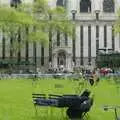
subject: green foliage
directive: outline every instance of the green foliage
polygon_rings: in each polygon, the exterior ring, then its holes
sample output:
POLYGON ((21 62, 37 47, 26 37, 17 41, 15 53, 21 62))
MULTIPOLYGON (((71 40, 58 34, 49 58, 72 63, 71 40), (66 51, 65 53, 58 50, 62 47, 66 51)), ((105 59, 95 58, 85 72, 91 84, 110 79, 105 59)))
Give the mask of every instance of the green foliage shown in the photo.
POLYGON ((120 7, 117 12, 117 20, 115 21, 114 28, 115 33, 120 33, 120 7))
MULTIPOLYGON (((47 36, 48 36, 48 32, 51 31, 54 33, 54 32, 58 30, 62 33, 67 33, 68 35, 72 35, 72 27, 73 27, 72 23, 68 20, 66 12, 64 8, 62 7, 58 7, 51 9, 46 0, 36 0, 36 1, 33 5, 33 14, 34 20, 35 18, 38 22, 37 25, 34 25, 38 28, 37 29, 46 33, 46 36, 47 36)), ((49 40, 44 40, 47 41, 49 40)), ((47 38, 48 38, 48 37, 45 37, 47 38)))
POLYGON ((33 9, 32 9, 34 13, 35 13, 42 14, 40 13, 45 14, 45 11, 46 13, 49 7, 46 0, 36 0, 33 5, 33 9))
POLYGON ((36 41, 42 44, 46 45, 48 43, 48 39, 49 39, 47 34, 46 36, 46 33, 42 31, 35 31, 37 32, 32 32, 28 37, 28 41, 32 42, 35 41, 36 41))
POLYGON ((100 68, 105 67, 115 68, 119 68, 120 64, 119 60, 120 62, 120 53, 110 53, 106 54, 102 53, 99 53, 96 58, 96 66, 100 68))
POLYGON ((22 47, 26 40, 31 41, 29 42, 34 41, 38 42, 42 44, 48 45, 49 39, 49 33, 50 31, 53 35, 58 29, 61 33, 67 33, 70 37, 72 34, 72 29, 73 27, 72 22, 69 21, 65 10, 63 7, 57 7, 52 9, 48 4, 48 1, 46 0, 35 0, 37 1, 32 4, 21 4, 16 8, 11 8, 7 6, 1 6, 0 9, 0 26, 2 30, 7 37, 11 37, 11 34, 15 44, 12 46, 14 47, 13 50, 17 51, 18 47, 19 46, 17 42, 18 36, 18 30, 20 27, 21 31, 21 35, 22 41, 20 46, 22 47), (26 26, 29 28, 29 31, 26 35, 26 26), (34 29, 35 27, 35 31, 34 29), (15 47, 16 45, 16 49, 15 47))
POLYGON ((6 24, 4 25, 12 23, 17 24, 33 24, 33 20, 34 21, 32 17, 27 14, 23 12, 17 11, 15 9, 6 7, 0 7, 0 17, 1 15, 0 19, 0 23, 1 25, 6 24))

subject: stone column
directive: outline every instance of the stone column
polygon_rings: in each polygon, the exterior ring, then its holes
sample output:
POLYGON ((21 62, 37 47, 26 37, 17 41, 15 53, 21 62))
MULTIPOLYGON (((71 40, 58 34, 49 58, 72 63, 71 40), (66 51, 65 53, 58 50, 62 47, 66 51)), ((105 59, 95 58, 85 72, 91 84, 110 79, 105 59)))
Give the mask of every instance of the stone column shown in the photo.
POLYGON ((66 59, 66 69, 68 70, 72 70, 72 61, 71 63, 72 59, 72 55, 71 54, 67 54, 66 59))
POLYGON ((53 55, 53 60, 52 64, 53 68, 57 68, 57 54, 55 52, 53 55))

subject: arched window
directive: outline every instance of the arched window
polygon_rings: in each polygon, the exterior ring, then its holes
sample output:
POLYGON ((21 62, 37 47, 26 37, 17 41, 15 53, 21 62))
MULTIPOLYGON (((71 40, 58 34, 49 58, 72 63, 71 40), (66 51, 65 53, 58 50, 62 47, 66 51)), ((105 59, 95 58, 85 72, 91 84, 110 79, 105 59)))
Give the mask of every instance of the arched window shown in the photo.
POLYGON ((67 8, 67 6, 68 0, 57 0, 56 5, 57 6, 61 6, 67 8))
POLYGON ((114 0, 104 0, 103 3, 103 11, 106 12, 114 12, 114 0))
POLYGON ((64 6, 64 1, 62 0, 57 0, 56 5, 59 6, 64 6))
POLYGON ((64 0, 64 7, 67 8, 68 0, 64 0))
POLYGON ((91 1, 89 0, 81 0, 80 5, 80 12, 91 12, 91 1))
POLYGON ((11 0, 10 2, 10 6, 13 7, 17 7, 17 5, 21 3, 21 0, 11 0))

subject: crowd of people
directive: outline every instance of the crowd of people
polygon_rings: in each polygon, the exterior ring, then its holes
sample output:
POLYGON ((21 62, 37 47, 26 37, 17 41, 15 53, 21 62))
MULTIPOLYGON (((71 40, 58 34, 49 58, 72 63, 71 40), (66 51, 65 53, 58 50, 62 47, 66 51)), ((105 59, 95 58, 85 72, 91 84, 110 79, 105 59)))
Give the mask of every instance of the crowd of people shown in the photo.
MULTIPOLYGON (((116 73, 114 69, 109 68, 105 67, 107 68, 103 67, 105 68, 97 68, 92 70, 88 69, 81 69, 81 72, 84 77, 84 79, 87 79, 89 81, 90 85, 98 84, 98 83, 102 77, 107 77, 111 75, 117 75, 114 73, 116 73)), ((119 75, 120 77, 120 74, 116 74, 119 75)))

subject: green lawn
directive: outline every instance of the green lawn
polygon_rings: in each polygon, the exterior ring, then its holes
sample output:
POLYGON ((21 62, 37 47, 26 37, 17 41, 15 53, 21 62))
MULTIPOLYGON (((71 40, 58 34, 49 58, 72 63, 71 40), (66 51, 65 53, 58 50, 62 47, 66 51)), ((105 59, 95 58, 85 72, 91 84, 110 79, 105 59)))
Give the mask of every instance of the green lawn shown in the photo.
MULTIPOLYGON (((32 103, 32 93, 43 93, 50 94, 48 93, 59 94, 65 94, 76 93, 79 87, 79 82, 77 81, 63 80, 49 80, 45 79, 43 80, 39 80, 36 84, 32 82, 33 81, 29 79, 23 80, 21 79, 17 80, 13 79, 15 80, 1 80, 0 83, 0 120, 68 120, 65 113, 65 109, 61 109, 46 107, 47 108, 41 107, 38 108, 38 114, 36 118, 35 113, 35 109, 32 103), (61 87, 59 88, 55 88, 55 85, 59 85, 60 83, 61 87)), ((120 91, 112 81, 102 80, 98 85, 94 86, 91 87, 88 83, 86 83, 82 86, 85 88, 89 88, 94 94, 94 104, 87 118, 85 119, 92 120, 114 120, 114 111, 112 110, 107 111, 107 112, 103 110, 103 106, 106 105, 120 105, 120 91)))

